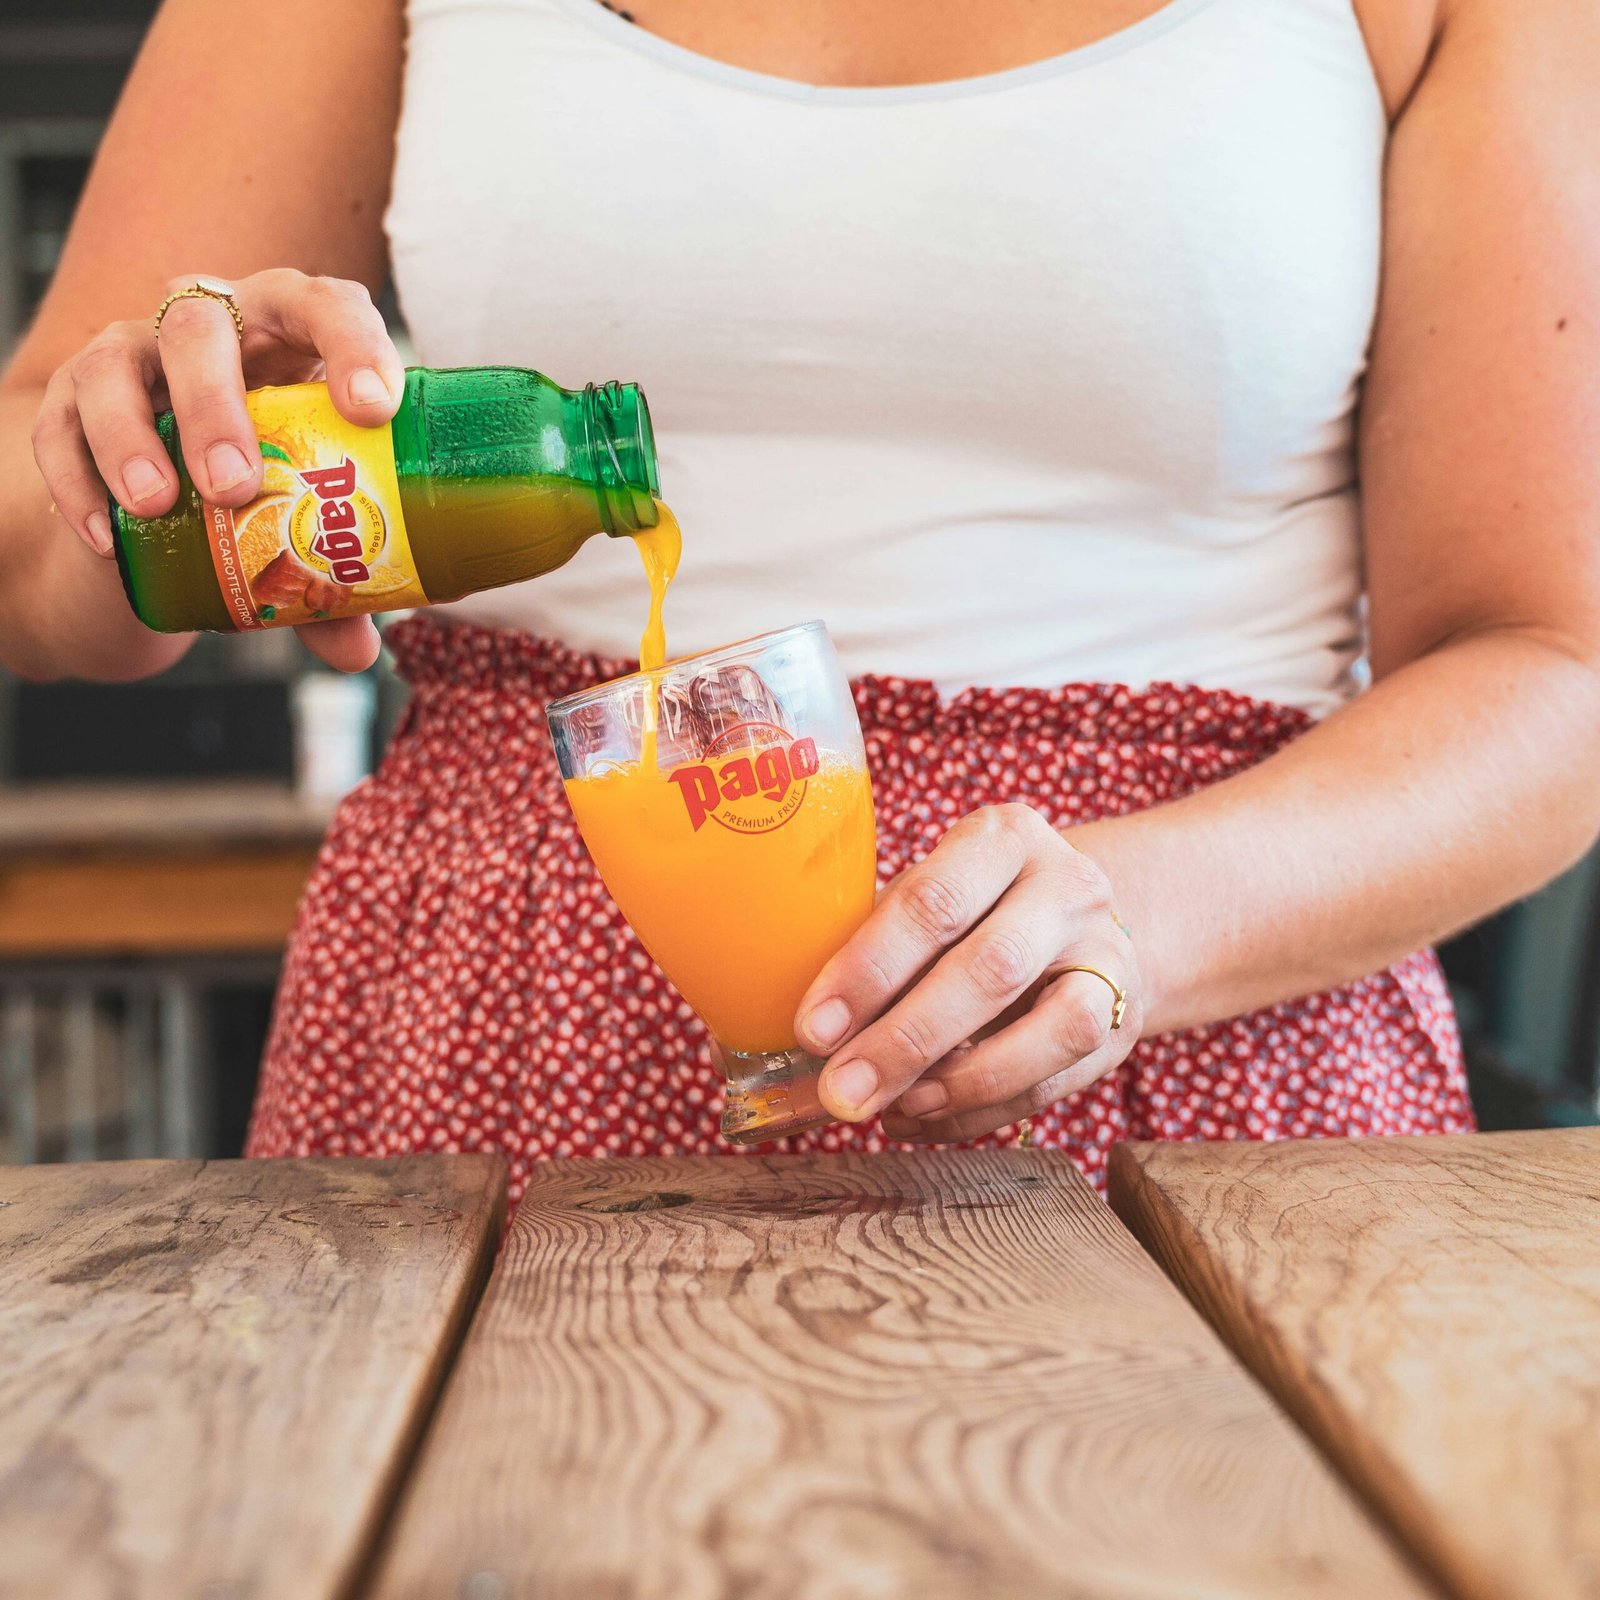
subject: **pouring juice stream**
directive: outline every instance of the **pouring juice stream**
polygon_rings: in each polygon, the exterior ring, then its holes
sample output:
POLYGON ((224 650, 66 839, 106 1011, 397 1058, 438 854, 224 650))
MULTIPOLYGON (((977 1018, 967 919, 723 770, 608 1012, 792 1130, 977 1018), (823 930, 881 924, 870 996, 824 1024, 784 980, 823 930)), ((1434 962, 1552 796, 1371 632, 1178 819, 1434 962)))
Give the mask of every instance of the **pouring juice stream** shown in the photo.
MULTIPOLYGON (((656 499, 657 522, 654 527, 639 529, 633 536, 650 585, 650 606, 639 654, 641 672, 657 673, 665 663, 666 654, 663 607, 667 589, 676 573, 681 556, 681 530, 671 510, 656 499)), ((652 675, 647 684, 641 738, 640 767, 653 772, 657 770, 657 726, 658 714, 656 681, 652 675)))

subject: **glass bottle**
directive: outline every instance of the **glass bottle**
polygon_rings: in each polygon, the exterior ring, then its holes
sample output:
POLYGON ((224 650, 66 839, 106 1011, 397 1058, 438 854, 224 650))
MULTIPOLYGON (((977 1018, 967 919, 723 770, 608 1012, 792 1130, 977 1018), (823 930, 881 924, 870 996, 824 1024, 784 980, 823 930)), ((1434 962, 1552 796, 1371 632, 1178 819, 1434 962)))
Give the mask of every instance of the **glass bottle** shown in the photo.
POLYGON ((140 518, 112 503, 114 546, 125 590, 140 619, 157 631, 240 630, 442 602, 543 574, 563 564, 593 535, 628 536, 657 522, 658 467, 648 406, 637 386, 612 382, 570 391, 528 368, 408 369, 402 402, 390 424, 363 429, 338 416, 322 383, 253 390, 246 396, 264 455, 262 491, 247 506, 226 509, 204 501, 184 468, 175 418, 165 412, 156 426, 181 481, 177 503, 164 517, 140 518))

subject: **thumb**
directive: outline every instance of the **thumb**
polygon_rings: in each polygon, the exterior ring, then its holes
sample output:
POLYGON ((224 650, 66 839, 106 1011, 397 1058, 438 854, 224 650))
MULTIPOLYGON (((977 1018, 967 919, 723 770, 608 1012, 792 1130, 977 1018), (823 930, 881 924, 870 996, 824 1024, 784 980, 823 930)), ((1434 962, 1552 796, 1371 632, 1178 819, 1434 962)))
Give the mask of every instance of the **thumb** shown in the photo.
POLYGON ((295 630, 308 649, 327 665, 341 672, 354 673, 366 670, 377 660, 381 645, 379 633, 370 616, 334 618, 301 625, 295 630))

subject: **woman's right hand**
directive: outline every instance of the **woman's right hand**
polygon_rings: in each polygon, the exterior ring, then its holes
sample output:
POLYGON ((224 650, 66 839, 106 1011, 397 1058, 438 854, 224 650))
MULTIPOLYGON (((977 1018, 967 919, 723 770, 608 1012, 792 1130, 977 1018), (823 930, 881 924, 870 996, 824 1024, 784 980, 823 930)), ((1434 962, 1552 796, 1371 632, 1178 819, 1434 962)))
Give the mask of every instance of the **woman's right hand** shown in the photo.
MULTIPOLYGON (((157 340, 153 317, 110 324, 51 375, 33 435, 34 454, 56 507, 92 551, 105 558, 113 553, 106 491, 127 511, 148 518, 170 511, 178 495, 178 477, 154 426, 155 413, 170 408, 176 416, 186 467, 204 499, 231 508, 248 503, 259 490, 263 459, 245 402, 245 388, 326 379, 335 408, 352 423, 374 427, 391 419, 403 394, 404 372, 400 358, 366 289, 359 283, 273 268, 230 283, 244 322, 242 341, 225 305, 209 297, 186 297, 169 306, 157 340)), ((361 671, 376 658, 379 637, 369 616, 313 622, 296 629, 309 648, 330 666, 361 671)), ((191 274, 168 284, 169 294, 196 283, 191 274)))

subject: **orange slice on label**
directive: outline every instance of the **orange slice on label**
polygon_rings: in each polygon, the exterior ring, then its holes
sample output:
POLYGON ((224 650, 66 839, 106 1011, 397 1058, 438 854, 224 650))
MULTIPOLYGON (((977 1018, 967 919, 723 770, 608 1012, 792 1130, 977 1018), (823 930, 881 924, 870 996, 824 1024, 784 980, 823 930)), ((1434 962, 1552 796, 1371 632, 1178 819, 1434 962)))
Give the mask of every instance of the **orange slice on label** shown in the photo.
POLYGON ((253 580, 282 550, 286 513, 290 504, 288 497, 279 495, 258 503, 243 523, 238 526, 236 540, 242 566, 247 576, 253 580))
POLYGON ((267 458, 263 463, 261 495, 297 495, 304 487, 295 471, 287 462, 267 458))
POLYGON ((358 586, 363 594, 376 596, 395 593, 411 586, 413 580, 407 572, 396 566, 386 564, 372 568, 368 579, 358 586))

